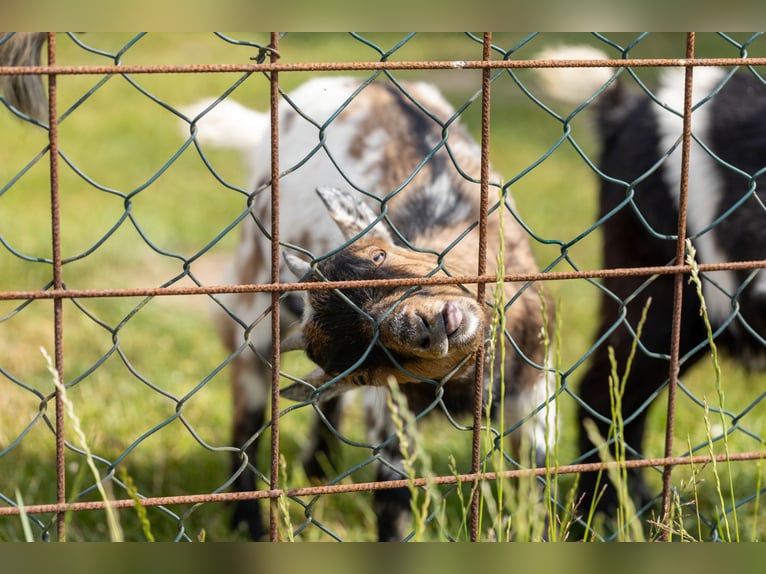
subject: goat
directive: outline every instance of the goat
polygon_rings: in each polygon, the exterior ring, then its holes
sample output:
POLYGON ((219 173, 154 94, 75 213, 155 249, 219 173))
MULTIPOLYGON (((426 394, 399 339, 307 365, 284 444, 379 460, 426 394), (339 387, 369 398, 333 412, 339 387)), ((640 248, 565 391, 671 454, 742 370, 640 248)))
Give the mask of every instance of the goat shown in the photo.
MULTIPOLYGON (((40 121, 45 121, 47 112, 47 95, 41 77, 37 75, 0 75, 0 93, 4 95, 8 105, 13 109, 40 121)), ((0 33, 0 66, 40 66, 41 58, 41 50, 47 39, 47 33, 17 33, 0 33)))
MULTIPOLYGON (((280 105, 280 166, 288 171, 280 180, 281 214, 280 240, 287 246, 283 259, 301 279, 350 280, 476 274, 479 243, 480 191, 480 149, 436 87, 421 82, 398 85, 341 77, 320 77, 305 82, 280 105)), ((312 398, 332 427, 339 425, 344 391, 361 386, 369 441, 378 446, 395 434, 384 396, 390 376, 399 383, 411 410, 417 414, 434 402, 443 382, 443 405, 452 412, 472 411, 476 350, 492 337, 492 301, 478 303, 475 290, 450 284, 418 287, 373 287, 313 291, 283 307, 285 326, 303 307, 300 331, 284 339, 282 352, 301 348, 317 366, 304 380, 284 390, 284 396, 297 400, 312 398)), ((505 347, 506 422, 529 420, 521 428, 539 463, 551 439, 554 416, 542 334, 546 321, 538 287, 507 282, 504 288, 507 327, 505 347)), ((248 153, 255 220, 246 220, 228 281, 245 284, 270 282, 268 239, 258 226, 268 227, 270 207, 267 190, 270 179, 268 117, 226 100, 211 108, 209 101, 189 107, 185 113, 197 123, 197 142, 238 148, 248 153)), ((256 441, 251 439, 263 423, 269 389, 269 366, 257 356, 268 352, 272 341, 269 326, 255 320, 269 307, 270 295, 254 293, 224 296, 218 323, 226 347, 236 351, 248 337, 252 348, 237 354, 233 364, 234 404, 233 442, 253 459, 256 441)), ((496 273, 499 233, 503 231, 505 273, 531 273, 538 269, 524 230, 508 213, 501 221, 500 212, 514 204, 505 192, 499 206, 488 218, 488 273, 496 273)), ((375 491, 379 540, 401 540, 410 508, 407 489, 375 491)), ((329 451, 334 436, 318 419, 303 458, 308 476, 322 476, 317 454, 329 451)), ((377 468, 377 480, 402 479, 401 454, 395 440, 388 440, 377 468)), ((253 539, 264 533, 257 505, 244 503, 235 510, 235 520, 246 523, 253 539)), ((498 367, 491 382, 485 369, 484 401, 493 395, 493 412, 498 412, 501 383, 498 367)), ((253 475, 240 473, 235 489, 254 490, 253 475)), ((517 431, 511 441, 517 451, 522 439, 517 431)), ((234 468, 243 464, 235 455, 234 468)))
MULTIPOLYGON (((682 152, 678 143, 683 128, 684 69, 663 69, 654 99, 642 91, 631 91, 613 69, 603 68, 538 70, 545 95, 578 106, 602 90, 593 102, 600 150, 600 217, 608 218, 602 223, 604 268, 626 268, 664 265, 675 262, 682 152)), ((688 193, 687 230, 700 263, 766 259, 766 216, 764 209, 766 176, 766 86, 755 75, 718 68, 694 68, 692 131, 688 193)), ((674 277, 664 274, 647 282, 646 277, 604 277, 598 337, 607 336, 581 381, 580 435, 579 448, 588 463, 599 459, 581 426, 584 419, 594 419, 601 435, 605 437, 610 423, 610 362, 605 348, 613 347, 618 364, 625 365, 645 303, 652 300, 622 400, 625 441, 636 457, 642 457, 647 400, 668 380, 674 277)), ((703 274, 703 294, 717 344, 752 367, 762 366, 766 331, 766 275, 757 269, 716 271, 703 274)), ((683 293, 679 377, 704 354, 708 344, 695 286, 687 284, 683 293)), ((553 48, 538 56, 545 59, 606 59, 602 51, 580 46, 553 48)), ((638 471, 631 476, 631 489, 640 504, 651 503, 651 494, 638 471)), ((580 485, 589 502, 597 493, 596 475, 591 474, 582 478, 580 485)), ((598 507, 612 513, 617 503, 614 490, 608 485, 598 507)))

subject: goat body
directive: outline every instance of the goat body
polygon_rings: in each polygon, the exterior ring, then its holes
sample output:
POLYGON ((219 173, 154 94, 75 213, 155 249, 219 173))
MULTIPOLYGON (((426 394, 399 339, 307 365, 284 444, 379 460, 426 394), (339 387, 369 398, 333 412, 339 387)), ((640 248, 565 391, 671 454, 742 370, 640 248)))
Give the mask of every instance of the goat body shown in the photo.
MULTIPOLYGON (((654 100, 642 91, 630 91, 621 78, 611 83, 615 71, 605 68, 539 70, 546 94, 578 106, 603 88, 594 103, 600 150, 600 217, 607 217, 602 226, 604 267, 613 269, 673 264, 676 253, 681 170, 681 145, 684 92, 684 69, 664 69, 654 100)), ((694 68, 692 135, 689 163, 687 236, 692 239, 700 264, 766 259, 766 214, 764 210, 766 176, 766 86, 754 75, 717 68, 694 68)), ((579 411, 579 420, 594 418, 602 436, 606 436, 611 416, 609 382, 611 366, 605 349, 613 346, 618 365, 626 365, 644 305, 652 298, 647 318, 622 401, 626 444, 641 456, 648 398, 668 379, 674 285, 673 276, 643 277, 605 277, 598 336, 609 333, 581 382, 581 396, 586 406, 579 411)), ((755 271, 722 270, 703 274, 703 294, 717 343, 750 366, 762 365, 766 332, 766 273, 755 271)), ((682 375, 707 350, 708 342, 695 287, 687 283, 683 296, 680 354, 682 375)), ((604 53, 578 47, 555 49, 539 56, 554 59, 605 58, 604 53)), ((592 445, 581 428, 580 449, 590 463, 599 460, 592 445)), ((648 502, 649 494, 638 473, 633 478, 632 489, 641 502, 648 502)), ((597 491, 594 473, 582 479, 581 486, 590 497, 597 491)), ((602 498, 602 508, 612 511, 617 502, 611 487, 602 498)))
MULTIPOLYGON (((303 279, 340 281, 476 274, 479 249, 480 185, 480 149, 435 87, 423 83, 362 85, 358 79, 329 77, 308 80, 280 105, 280 169, 286 170, 280 181, 280 240, 286 247, 285 260, 294 273, 303 279)), ((373 448, 390 438, 395 430, 385 402, 385 385, 396 379, 415 414, 432 405, 443 388, 443 405, 454 414, 472 412, 477 349, 492 338, 492 302, 478 303, 475 289, 456 285, 428 285, 417 288, 384 286, 309 291, 303 303, 290 298, 282 313, 286 328, 302 305, 301 331, 282 346, 284 351, 300 347, 318 367, 283 393, 292 398, 314 398, 330 424, 338 427, 343 391, 362 386, 368 435, 373 448)), ((246 149, 252 174, 253 218, 246 221, 228 280, 235 284, 271 282, 268 233, 270 217, 270 144, 268 117, 225 100, 198 118, 198 142, 246 149)), ((552 409, 542 408, 550 397, 542 337, 544 322, 540 292, 532 285, 508 284, 504 288, 506 328, 505 341, 505 407, 508 425, 530 415, 522 431, 538 454, 543 453, 552 431, 552 409)), ((271 303, 268 293, 226 295, 221 301, 229 313, 219 313, 220 332, 231 351, 239 349, 233 368, 235 406, 234 445, 252 444, 247 454, 252 461, 255 445, 251 438, 263 424, 269 391, 270 371, 257 353, 267 356, 272 343, 268 321, 258 320, 271 303)), ((488 218, 487 273, 495 273, 502 232, 505 273, 531 273, 537 268, 524 231, 506 210, 514 204, 505 193, 501 204, 488 218)), ((409 508, 407 489, 375 491, 380 540, 401 539, 409 508)), ((317 454, 328 451, 333 436, 319 420, 303 460, 309 474, 321 475, 317 454)), ((378 480, 403 478, 398 442, 389 440, 383 451, 384 464, 378 464, 378 480)), ((239 506, 235 519, 247 523, 254 538, 264 534, 256 506, 248 503, 239 506)), ((484 398, 495 395, 494 410, 498 411, 501 382, 498 367, 491 382, 485 368, 484 398)), ((253 476, 248 472, 239 475, 237 489, 254 490, 253 476)), ((190 118, 209 106, 207 102, 189 109, 190 118)), ((519 433, 513 434, 512 444, 519 447, 519 433)), ((235 469, 243 464, 236 456, 235 469)))

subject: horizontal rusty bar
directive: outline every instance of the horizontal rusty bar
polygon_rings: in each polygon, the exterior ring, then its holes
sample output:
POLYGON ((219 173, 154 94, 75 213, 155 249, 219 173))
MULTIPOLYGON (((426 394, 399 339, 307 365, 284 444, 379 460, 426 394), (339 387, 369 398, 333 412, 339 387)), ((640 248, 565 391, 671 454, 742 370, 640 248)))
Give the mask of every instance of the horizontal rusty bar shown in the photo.
POLYGON ((223 73, 244 72, 366 71, 389 70, 504 69, 585 67, 635 67, 740 66, 766 66, 766 57, 746 57, 741 58, 703 58, 607 59, 569 60, 466 60, 408 61, 320 62, 224 64, 148 65, 68 66, 12 66, 0 67, 0 75, 50 75, 167 74, 223 73))
MULTIPOLYGON (((766 451, 753 451, 741 453, 712 455, 702 455, 690 457, 671 457, 567 465, 551 468, 516 469, 499 472, 483 472, 396 480, 376 482, 354 483, 284 489, 218 493, 144 498, 137 500, 143 506, 163 506, 278 498, 282 496, 298 497, 373 491, 407 487, 411 485, 424 486, 431 484, 444 485, 484 480, 513 479, 528 477, 596 472, 616 467, 630 469, 671 466, 704 465, 714 461, 718 463, 750 461, 766 458, 766 451)), ((113 508, 131 508, 137 503, 134 499, 118 499, 120 500, 31 505, 23 507, 24 512, 32 514, 102 510, 108 505, 113 508)), ((0 507, 0 516, 18 515, 22 511, 18 506, 0 507)))
MULTIPOLYGON (((68 299, 200 295, 213 295, 234 293, 279 292, 362 288, 493 283, 499 279, 494 275, 419 277, 391 279, 343 281, 225 285, 186 287, 131 288, 119 289, 62 289, 0 292, 0 300, 68 299)), ((658 266, 561 272, 515 274, 503 275, 503 282, 527 282, 615 277, 684 274, 690 273, 691 269, 688 265, 673 265, 671 266, 658 266)), ((698 265, 700 273, 725 270, 749 270, 766 268, 766 260, 761 260, 698 265)))

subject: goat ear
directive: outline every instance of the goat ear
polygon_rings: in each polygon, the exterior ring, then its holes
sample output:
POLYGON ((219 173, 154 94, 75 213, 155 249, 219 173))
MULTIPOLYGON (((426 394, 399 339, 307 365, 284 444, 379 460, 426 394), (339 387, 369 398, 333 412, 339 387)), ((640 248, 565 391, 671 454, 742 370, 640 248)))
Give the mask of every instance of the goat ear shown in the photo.
MULTIPOLYGON (((303 377, 303 382, 298 382, 288 386, 280 390, 280 396, 292 401, 301 402, 310 401, 314 399, 314 392, 320 387, 329 381, 333 378, 325 373, 321 368, 317 367, 311 372, 303 377)), ((359 372, 353 373, 334 382, 325 389, 320 392, 316 398, 318 402, 324 402, 365 385, 366 378, 364 374, 359 372)))
POLYGON ((393 239, 384 224, 369 206, 357 195, 332 187, 318 187, 317 192, 327 208, 329 214, 338 226, 345 239, 349 240, 361 233, 369 226, 375 224, 372 228, 366 232, 365 237, 393 243, 393 239))
MULTIPOLYGON (((314 392, 331 378, 321 369, 317 367, 310 373, 304 377, 305 383, 295 383, 279 390, 279 396, 292 401, 301 402, 310 401, 314 399, 314 392)), ((359 385, 352 382, 351 379, 344 378, 336 381, 331 385, 321 391, 316 397, 318 402, 323 403, 354 389, 358 389, 359 385)))
POLYGON ((280 352, 285 353, 293 351, 306 351, 306 340, 302 332, 296 332, 283 339, 280 344, 280 352))
POLYGON ((312 271, 311 265, 304 260, 288 252, 283 252, 283 256, 287 265, 291 272, 295 275, 297 279, 302 279, 310 274, 312 271))

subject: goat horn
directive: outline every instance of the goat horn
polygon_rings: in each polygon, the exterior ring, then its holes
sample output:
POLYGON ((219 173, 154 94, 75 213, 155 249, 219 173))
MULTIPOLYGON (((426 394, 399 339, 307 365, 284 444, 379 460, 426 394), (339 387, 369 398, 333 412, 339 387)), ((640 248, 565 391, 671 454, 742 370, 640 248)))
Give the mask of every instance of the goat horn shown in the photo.
POLYGON ((310 386, 302 383, 295 383, 284 388, 280 389, 280 397, 297 402, 302 402, 310 400, 313 390, 310 386))
MULTIPOLYGON (((366 227, 376 222, 379 218, 366 202, 359 197, 347 191, 332 187, 318 187, 316 191, 326 207, 330 216, 335 222, 346 240, 349 240, 366 229, 366 227)), ((367 237, 381 240, 393 243, 393 239, 383 224, 378 222, 368 233, 367 237)))
POLYGON ((302 333, 298 332, 283 339, 280 344, 280 352, 284 353, 292 351, 306 351, 306 340, 302 333))
POLYGON ((304 260, 288 252, 283 252, 283 256, 288 267, 293 274, 299 279, 301 279, 310 274, 312 270, 310 264, 304 260))

